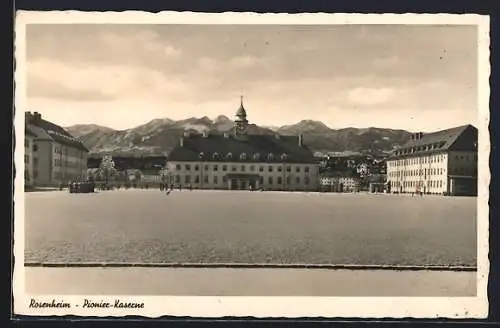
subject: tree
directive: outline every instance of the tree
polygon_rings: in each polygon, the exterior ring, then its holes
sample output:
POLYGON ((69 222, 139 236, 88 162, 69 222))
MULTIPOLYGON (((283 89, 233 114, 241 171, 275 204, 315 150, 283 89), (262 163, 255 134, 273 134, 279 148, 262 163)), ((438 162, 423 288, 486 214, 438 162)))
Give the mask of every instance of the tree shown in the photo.
POLYGON ((100 173, 104 179, 106 187, 107 186, 108 186, 109 179, 115 176, 116 175, 116 171, 114 162, 111 156, 104 156, 101 161, 99 169, 100 173))

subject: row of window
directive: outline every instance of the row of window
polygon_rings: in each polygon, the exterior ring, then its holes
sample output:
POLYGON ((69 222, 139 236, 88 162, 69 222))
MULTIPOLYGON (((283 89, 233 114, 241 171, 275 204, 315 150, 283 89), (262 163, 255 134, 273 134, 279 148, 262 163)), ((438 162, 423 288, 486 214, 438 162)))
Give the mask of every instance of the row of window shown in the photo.
MULTIPOLYGON (((199 158, 206 159, 210 158, 213 160, 219 160, 224 159, 231 160, 235 158, 231 152, 224 154, 220 154, 216 152, 211 154, 201 152, 199 155, 199 158)), ((265 157, 258 153, 250 154, 242 153, 237 157, 241 160, 247 160, 251 159, 257 161, 265 157)), ((277 158, 284 160, 288 160, 288 154, 284 153, 280 155, 276 155, 272 153, 268 153, 266 157, 268 161, 272 161, 277 158)))
POLYGON ((399 177, 418 176, 436 175, 440 175, 444 173, 444 169, 442 168, 431 168, 429 169, 425 168, 423 169, 419 169, 409 170, 399 171, 389 172, 389 176, 395 178, 399 177))
MULTIPOLYGON (((394 167, 406 165, 414 165, 418 164, 437 163, 445 161, 445 155, 441 154, 439 155, 433 155, 429 156, 419 157, 404 159, 393 161, 388 161, 387 166, 390 167, 394 167)), ((457 155, 453 158, 458 161, 468 161, 472 160, 477 161, 477 154, 472 155, 457 155)))
MULTIPOLYGON (((231 165, 231 172, 238 172, 238 165, 231 165)), ((245 172, 247 167, 246 165, 240 165, 239 170, 241 172, 245 172)), ((211 166, 213 171, 219 171, 219 165, 215 164, 211 166)), ((186 171, 191 171, 191 164, 185 164, 184 167, 186 171)), ((247 168, 252 172, 256 170, 256 165, 251 165, 247 168)), ((228 171, 228 165, 220 165, 222 171, 228 171)), ((200 165, 196 164, 194 166, 194 171, 200 171, 200 165)), ((210 170, 210 165, 206 164, 202 167, 206 171, 210 170)), ((178 171, 182 170, 181 164, 176 164, 176 170, 178 171)), ((267 169, 268 172, 273 172, 274 167, 270 165, 267 169)), ((298 166, 295 168, 295 172, 300 173, 302 168, 298 166)), ((283 172, 283 167, 278 165, 277 172, 283 172)), ((259 166, 258 168, 259 172, 264 172, 264 166, 259 166)), ((286 172, 291 172, 291 166, 286 166, 286 172)), ((305 173, 309 173, 309 167, 305 166, 304 171, 305 173)))
POLYGON ((434 155, 404 159, 397 160, 393 161, 388 161, 387 166, 392 167, 402 166, 406 165, 410 165, 423 164, 432 163, 443 162, 445 159, 445 155, 441 154, 437 155, 434 155))
MULTIPOLYGON (((190 175, 185 175, 182 181, 180 175, 176 175, 174 179, 175 183, 179 184, 182 183, 188 184, 193 183, 197 184, 200 183, 200 176, 196 175, 193 177, 190 175)), ((280 186, 285 180, 287 185, 292 185, 293 181, 291 177, 287 177, 284 181, 281 176, 276 179, 276 183, 280 186)), ((212 176, 212 183, 216 185, 219 184, 219 176, 212 176)), ((272 176, 267 178, 267 183, 272 185, 275 181, 272 176)), ((301 178, 296 176, 295 180, 295 184, 300 185, 301 183, 301 178)), ((309 177, 304 177, 304 184, 307 185, 310 183, 309 177)), ((203 180, 204 183, 209 183, 209 177, 204 175, 203 180)), ((227 183, 227 178, 223 175, 222 180, 223 184, 227 183)), ((264 182, 264 177, 261 176, 258 183, 263 184, 264 182)))
MULTIPOLYGON (((396 188, 402 187, 406 188, 410 188, 414 187, 415 188, 420 187, 418 186, 423 187, 423 186, 422 182, 418 181, 403 181, 405 182, 392 181, 391 183, 391 187, 396 188)), ((443 180, 430 180, 428 183, 428 187, 433 188, 442 188, 443 184, 443 180)))

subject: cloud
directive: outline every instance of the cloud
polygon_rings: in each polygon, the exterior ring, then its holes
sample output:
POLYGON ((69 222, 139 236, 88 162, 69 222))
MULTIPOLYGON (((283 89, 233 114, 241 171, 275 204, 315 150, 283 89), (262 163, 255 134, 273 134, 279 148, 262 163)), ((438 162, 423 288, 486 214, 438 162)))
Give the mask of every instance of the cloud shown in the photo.
POLYGON ((394 89, 388 88, 369 88, 362 87, 351 90, 348 95, 350 101, 355 105, 377 105, 386 103, 390 101, 392 97, 394 97, 396 93, 394 89))
POLYGON ((162 95, 174 95, 180 97, 184 96, 189 89, 188 85, 182 80, 173 76, 167 77, 156 71, 139 67, 120 65, 92 66, 68 64, 61 62, 46 59, 27 62, 27 82, 28 96, 72 99, 76 101, 103 100, 141 98, 162 95), (59 89, 58 93, 53 91, 59 89))

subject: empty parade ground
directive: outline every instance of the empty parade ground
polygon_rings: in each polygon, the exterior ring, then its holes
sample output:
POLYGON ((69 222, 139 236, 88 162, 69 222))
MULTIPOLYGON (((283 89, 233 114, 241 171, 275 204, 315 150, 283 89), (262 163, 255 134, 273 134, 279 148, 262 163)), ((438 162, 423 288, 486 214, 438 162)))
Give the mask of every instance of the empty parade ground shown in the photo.
POLYGON ((66 192, 34 192, 25 194, 25 263, 184 263, 207 264, 307 264, 429 266, 476 266, 476 248, 476 198, 462 198, 434 196, 414 197, 401 195, 296 193, 231 191, 173 191, 169 196, 157 190, 122 190, 85 194, 70 194, 66 192))

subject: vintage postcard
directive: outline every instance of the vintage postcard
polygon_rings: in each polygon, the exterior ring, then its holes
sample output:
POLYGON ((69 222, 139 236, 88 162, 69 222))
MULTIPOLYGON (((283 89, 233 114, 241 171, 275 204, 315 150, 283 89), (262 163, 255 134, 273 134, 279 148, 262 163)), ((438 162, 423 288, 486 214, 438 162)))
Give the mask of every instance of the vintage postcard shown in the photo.
POLYGON ((15 164, 14 314, 41 316, 144 316, 232 317, 483 318, 487 316, 489 181, 489 17, 476 15, 312 14, 89 12, 17 12, 15 28, 15 164))

